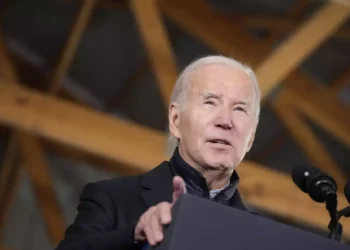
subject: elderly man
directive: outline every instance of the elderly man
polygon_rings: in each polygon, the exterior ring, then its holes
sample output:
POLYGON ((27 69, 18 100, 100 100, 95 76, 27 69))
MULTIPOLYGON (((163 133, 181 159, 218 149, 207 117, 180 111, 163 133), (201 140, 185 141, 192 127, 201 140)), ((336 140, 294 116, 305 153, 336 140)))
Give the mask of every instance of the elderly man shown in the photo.
POLYGON ((57 250, 79 249, 83 250, 88 249, 95 250, 140 249, 146 243, 153 246, 159 243, 163 238, 162 226, 171 222, 171 208, 178 198, 185 192, 230 206, 245 210, 245 206, 241 200, 237 187, 239 178, 235 170, 251 147, 253 142, 259 118, 260 106, 260 91, 255 75, 251 69, 230 58, 219 56, 206 56, 195 61, 184 69, 175 85, 169 109, 169 128, 172 136, 177 142, 177 146, 170 160, 162 163, 149 172, 139 176, 121 177, 87 184, 82 193, 77 216, 73 224, 68 227, 65 237, 59 245, 57 250))

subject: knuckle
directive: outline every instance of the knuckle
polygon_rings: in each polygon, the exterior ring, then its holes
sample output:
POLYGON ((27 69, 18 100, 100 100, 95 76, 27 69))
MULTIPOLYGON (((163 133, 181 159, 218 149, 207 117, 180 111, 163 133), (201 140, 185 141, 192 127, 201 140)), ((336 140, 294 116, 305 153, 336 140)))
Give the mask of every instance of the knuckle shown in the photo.
POLYGON ((149 208, 147 212, 151 214, 152 213, 154 213, 157 209, 157 207, 155 206, 153 206, 149 208))
POLYGON ((146 217, 145 215, 141 217, 140 220, 141 224, 144 224, 147 220, 147 215, 146 217))
POLYGON ((144 221, 147 221, 152 214, 153 214, 156 209, 154 206, 152 207, 151 207, 145 212, 144 213, 141 217, 141 219, 142 217, 144 221))
POLYGON ((162 202, 158 204, 159 209, 163 209, 169 207, 170 207, 170 203, 166 202, 162 202))
POLYGON ((150 213, 148 213, 148 211, 144 213, 141 217, 139 221, 142 225, 148 224, 147 223, 148 219, 149 221, 150 213))

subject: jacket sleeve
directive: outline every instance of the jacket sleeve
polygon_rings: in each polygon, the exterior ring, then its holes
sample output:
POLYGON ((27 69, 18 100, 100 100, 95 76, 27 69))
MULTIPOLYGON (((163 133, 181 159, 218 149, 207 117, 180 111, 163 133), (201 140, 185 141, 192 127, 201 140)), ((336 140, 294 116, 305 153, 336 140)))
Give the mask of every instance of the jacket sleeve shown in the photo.
POLYGON ((106 193, 99 188, 98 183, 90 183, 85 186, 80 198, 80 202, 78 206, 78 213, 73 223, 67 229, 63 240, 59 244, 56 250, 113 250, 138 249, 141 247, 134 243, 133 236, 133 232, 137 222, 133 223, 127 227, 123 228, 115 228, 115 212, 112 204, 106 193))

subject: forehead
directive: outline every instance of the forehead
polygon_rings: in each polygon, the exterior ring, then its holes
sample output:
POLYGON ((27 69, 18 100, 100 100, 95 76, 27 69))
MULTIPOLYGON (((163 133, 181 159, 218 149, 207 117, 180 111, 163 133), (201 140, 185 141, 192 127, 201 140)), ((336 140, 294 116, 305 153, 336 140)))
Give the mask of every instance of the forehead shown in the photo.
POLYGON ((254 88, 252 80, 248 74, 240 68, 227 65, 215 64, 211 65, 207 65, 197 69, 189 75, 189 79, 191 88, 191 94, 195 96, 201 96, 207 92, 211 92, 226 96, 231 98, 238 99, 247 99, 251 100, 254 96, 254 88))

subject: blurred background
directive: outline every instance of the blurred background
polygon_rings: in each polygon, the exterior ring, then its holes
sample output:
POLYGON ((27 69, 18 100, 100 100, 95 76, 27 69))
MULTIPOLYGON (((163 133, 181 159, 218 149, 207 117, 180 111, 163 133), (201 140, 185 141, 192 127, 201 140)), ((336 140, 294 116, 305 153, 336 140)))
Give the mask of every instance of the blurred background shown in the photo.
MULTIPOLYGON (((75 216, 80 193, 86 183, 116 176, 143 173, 170 157, 166 149, 167 137, 167 110, 170 94, 177 75, 191 60, 210 54, 220 54, 233 57, 255 68, 262 90, 262 108, 260 122, 254 146, 238 170, 241 177, 241 191, 248 206, 273 219, 325 236, 329 218, 324 204, 315 203, 292 183, 290 172, 295 164, 309 164, 326 171, 337 180, 339 192, 339 209, 348 204, 342 191, 350 173, 350 1, 302 0, 74 0, 2 0, 0 4, 0 234, 0 249, 26 250, 35 249, 53 249, 75 216)), ((350 238, 350 222, 342 219, 345 239, 350 238)))

